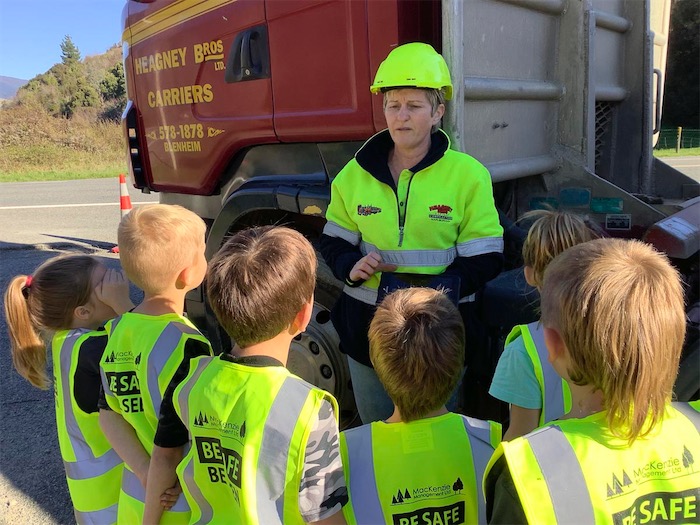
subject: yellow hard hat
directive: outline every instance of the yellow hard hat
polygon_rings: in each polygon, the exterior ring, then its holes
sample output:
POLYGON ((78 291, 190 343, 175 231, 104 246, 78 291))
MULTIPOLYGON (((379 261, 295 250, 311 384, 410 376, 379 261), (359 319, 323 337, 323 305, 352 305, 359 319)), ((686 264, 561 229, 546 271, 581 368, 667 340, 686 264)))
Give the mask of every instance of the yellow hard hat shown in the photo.
POLYGON ((392 50, 384 61, 380 64, 370 91, 374 93, 392 88, 407 87, 443 89, 446 101, 452 99, 452 85, 448 67, 444 59, 430 44, 416 42, 402 45, 392 50))

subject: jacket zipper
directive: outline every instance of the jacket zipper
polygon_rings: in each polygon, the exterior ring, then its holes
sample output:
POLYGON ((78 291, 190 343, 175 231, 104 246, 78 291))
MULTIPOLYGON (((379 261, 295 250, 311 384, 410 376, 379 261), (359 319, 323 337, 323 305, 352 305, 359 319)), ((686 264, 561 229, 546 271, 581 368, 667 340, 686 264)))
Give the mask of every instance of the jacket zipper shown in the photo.
POLYGON ((399 234, 399 238, 398 247, 402 246, 404 235, 405 217, 407 212, 408 204, 408 200, 410 193, 410 188, 414 174, 412 172, 407 188, 406 197, 404 203, 404 212, 402 213, 397 190, 396 197, 398 210, 399 234))

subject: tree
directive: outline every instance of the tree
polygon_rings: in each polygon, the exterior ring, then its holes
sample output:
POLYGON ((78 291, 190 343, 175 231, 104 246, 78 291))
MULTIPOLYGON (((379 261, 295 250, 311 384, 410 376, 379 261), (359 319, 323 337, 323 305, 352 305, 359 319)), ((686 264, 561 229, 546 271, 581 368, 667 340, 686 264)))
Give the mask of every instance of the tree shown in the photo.
POLYGON ((61 51, 62 62, 67 65, 69 65, 80 61, 81 58, 79 49, 77 47, 73 42, 70 36, 66 35, 60 45, 61 51))
POLYGON ((666 71, 666 82, 664 98, 663 127, 669 127, 674 128, 678 126, 696 128, 700 127, 700 68, 698 58, 700 54, 700 40, 697 35, 700 24, 700 2, 696 0, 675 0, 672 5, 669 35, 668 61, 666 71))
POLYGON ((124 98, 126 93, 123 64, 120 62, 106 72, 104 77, 100 83, 100 92, 104 100, 116 99, 120 99, 124 98))

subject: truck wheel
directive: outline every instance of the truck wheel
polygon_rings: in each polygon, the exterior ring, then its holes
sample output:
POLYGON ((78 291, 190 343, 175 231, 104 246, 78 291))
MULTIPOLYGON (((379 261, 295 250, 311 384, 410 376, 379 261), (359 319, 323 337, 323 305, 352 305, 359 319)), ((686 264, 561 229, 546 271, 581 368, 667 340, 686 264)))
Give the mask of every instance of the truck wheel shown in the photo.
POLYGON ((330 270, 319 255, 319 261, 314 306, 311 320, 305 332, 297 336, 292 342, 287 368, 293 373, 313 384, 333 394, 338 401, 340 412, 339 416, 341 429, 360 424, 350 383, 350 376, 345 356, 339 351, 339 338, 330 320, 330 310, 341 292, 341 285, 333 276, 330 270))

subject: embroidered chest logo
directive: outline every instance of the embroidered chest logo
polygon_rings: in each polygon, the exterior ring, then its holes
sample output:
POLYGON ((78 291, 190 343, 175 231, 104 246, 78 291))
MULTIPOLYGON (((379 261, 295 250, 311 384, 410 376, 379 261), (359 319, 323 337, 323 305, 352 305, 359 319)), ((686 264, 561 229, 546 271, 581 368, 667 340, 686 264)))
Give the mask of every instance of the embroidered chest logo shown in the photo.
POLYGON ((437 204, 429 207, 429 219, 436 221, 447 222, 454 220, 450 214, 453 209, 451 206, 443 204, 437 204))
POLYGON ((363 216, 368 216, 382 212, 381 208, 369 205, 357 205, 357 211, 358 215, 363 216))

